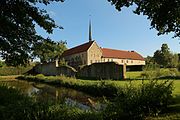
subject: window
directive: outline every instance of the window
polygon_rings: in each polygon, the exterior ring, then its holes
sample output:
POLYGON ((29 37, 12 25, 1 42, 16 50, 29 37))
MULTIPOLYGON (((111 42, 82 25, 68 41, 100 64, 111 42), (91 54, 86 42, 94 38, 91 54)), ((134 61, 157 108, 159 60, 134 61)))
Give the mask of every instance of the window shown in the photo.
POLYGON ((123 62, 125 61, 121 60, 122 63, 125 63, 123 62))
POLYGON ((133 60, 131 60, 131 63, 133 63, 133 60))
POLYGON ((91 65, 93 62, 93 60, 91 60, 91 65))
POLYGON ((128 59, 126 62, 128 63, 128 59))

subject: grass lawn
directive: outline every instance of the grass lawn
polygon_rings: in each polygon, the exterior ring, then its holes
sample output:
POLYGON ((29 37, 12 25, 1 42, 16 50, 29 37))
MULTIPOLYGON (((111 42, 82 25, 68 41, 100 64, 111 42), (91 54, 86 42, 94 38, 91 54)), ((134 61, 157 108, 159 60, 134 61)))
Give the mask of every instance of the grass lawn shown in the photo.
POLYGON ((142 73, 142 71, 139 71, 135 72, 126 72, 126 78, 129 79, 142 79, 141 75, 142 73))
MULTIPOLYGON (((105 83, 102 82, 104 81, 92 80, 86 80, 71 78, 62 77, 58 76, 54 77, 52 76, 48 77, 44 77, 40 76, 38 77, 43 79, 41 80, 46 82, 45 83, 51 82, 52 81, 56 81, 52 83, 56 83, 56 82, 59 84, 59 83, 66 86, 64 87, 72 87, 73 89, 82 90, 80 91, 86 90, 83 92, 96 93, 97 93, 97 95, 101 94, 101 91, 108 92, 106 91, 103 90, 107 90, 103 88, 105 87, 109 87, 108 91, 110 93, 111 91, 111 93, 115 90, 110 91, 113 87, 114 86, 119 87, 124 87, 129 84, 130 81, 133 85, 138 86, 142 84, 142 80, 125 80, 117 81, 109 80, 105 80, 105 83), (103 87, 101 86, 105 84, 105 86, 103 87), (60 81, 62 82, 57 82, 57 81, 60 81), (108 86, 110 85, 114 85, 112 86, 108 86), (94 88, 94 91, 90 91, 93 90, 94 88)), ((172 119, 178 120, 178 119, 180 120, 180 80, 175 80, 173 81, 174 85, 173 95, 175 99, 175 101, 176 103, 170 106, 171 111, 166 114, 164 114, 158 117, 150 117, 146 119, 149 120, 174 120, 172 119)), ((140 79, 139 74, 140 76, 141 72, 134 72, 130 73, 126 73, 132 78, 136 78, 140 79)), ((145 83, 149 81, 150 80, 144 80, 145 83)), ((31 76, 32 78, 36 76, 31 76)), ((2 78, 4 77, 0 78, 0 79, 4 79, 2 78)), ((9 78, 11 78, 10 75, 9 78)), ((161 81, 162 80, 158 81, 161 82, 161 81)), ((36 80, 35 78, 34 80, 36 80)), ((164 81, 163 79, 162 81, 164 81)))

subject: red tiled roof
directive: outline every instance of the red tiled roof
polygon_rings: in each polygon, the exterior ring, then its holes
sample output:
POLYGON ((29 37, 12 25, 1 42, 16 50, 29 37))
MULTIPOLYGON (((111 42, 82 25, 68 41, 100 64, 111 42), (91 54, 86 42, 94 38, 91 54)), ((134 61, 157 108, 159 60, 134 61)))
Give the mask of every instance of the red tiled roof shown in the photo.
POLYGON ((90 42, 85 43, 81 45, 75 47, 67 50, 62 54, 63 57, 74 54, 82 52, 87 51, 94 41, 90 41, 90 42))
POLYGON ((141 55, 134 51, 129 51, 117 50, 105 48, 101 48, 103 53, 102 56, 102 57, 107 58, 113 58, 128 59, 141 60, 145 60, 144 59, 141 55))

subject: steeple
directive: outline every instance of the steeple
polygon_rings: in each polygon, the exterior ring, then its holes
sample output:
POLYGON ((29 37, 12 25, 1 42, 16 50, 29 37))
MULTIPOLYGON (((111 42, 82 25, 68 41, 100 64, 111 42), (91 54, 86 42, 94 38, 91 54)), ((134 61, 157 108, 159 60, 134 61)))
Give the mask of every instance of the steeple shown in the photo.
POLYGON ((89 20, 89 42, 92 41, 92 37, 91 26, 91 20, 89 20))

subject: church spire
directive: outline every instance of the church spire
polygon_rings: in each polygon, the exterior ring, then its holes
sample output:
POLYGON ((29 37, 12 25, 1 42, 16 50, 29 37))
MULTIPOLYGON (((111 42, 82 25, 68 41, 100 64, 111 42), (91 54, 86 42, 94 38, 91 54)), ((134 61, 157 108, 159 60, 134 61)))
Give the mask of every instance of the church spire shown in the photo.
POLYGON ((92 37, 91 26, 91 20, 89 20, 89 42, 92 41, 92 37))

